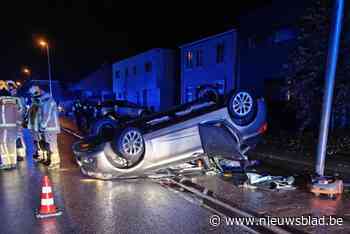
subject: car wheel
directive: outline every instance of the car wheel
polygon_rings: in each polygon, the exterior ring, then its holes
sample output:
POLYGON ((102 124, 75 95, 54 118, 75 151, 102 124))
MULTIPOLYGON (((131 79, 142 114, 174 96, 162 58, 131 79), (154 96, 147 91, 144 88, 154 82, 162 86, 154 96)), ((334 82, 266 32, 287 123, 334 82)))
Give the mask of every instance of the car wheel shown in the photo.
POLYGON ((112 143, 113 147, 118 155, 122 157, 127 160, 127 167, 130 167, 129 168, 134 166, 141 161, 144 155, 145 151, 145 145, 142 133, 138 128, 130 127, 129 127, 121 131, 119 135, 118 133, 112 143))
POLYGON ((229 112, 231 116, 234 123, 241 126, 247 125, 251 123, 254 119, 256 114, 257 105, 256 100, 251 93, 250 93, 246 91, 237 91, 235 92, 234 92, 230 95, 227 103, 229 112))
POLYGON ((141 112, 140 117, 140 118, 144 118, 148 116, 149 114, 150 116, 150 112, 146 110, 145 110, 141 112))
POLYGON ((90 131, 91 135, 102 137, 104 139, 112 139, 114 132, 115 128, 117 127, 118 123, 117 121, 112 119, 108 117, 104 117, 106 118, 99 119, 96 121, 90 131))
POLYGON ((220 98, 219 95, 218 91, 215 89, 210 87, 206 87, 199 90, 197 94, 197 99, 203 99, 211 101, 218 102, 220 98))

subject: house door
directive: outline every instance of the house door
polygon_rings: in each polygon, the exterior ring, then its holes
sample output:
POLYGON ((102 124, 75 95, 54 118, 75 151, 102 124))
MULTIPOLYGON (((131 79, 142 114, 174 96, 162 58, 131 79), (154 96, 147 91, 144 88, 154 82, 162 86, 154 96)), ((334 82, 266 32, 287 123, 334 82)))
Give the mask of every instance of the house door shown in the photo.
POLYGON ((148 106, 148 94, 147 89, 144 89, 142 93, 143 93, 143 106, 146 106, 144 107, 148 106))

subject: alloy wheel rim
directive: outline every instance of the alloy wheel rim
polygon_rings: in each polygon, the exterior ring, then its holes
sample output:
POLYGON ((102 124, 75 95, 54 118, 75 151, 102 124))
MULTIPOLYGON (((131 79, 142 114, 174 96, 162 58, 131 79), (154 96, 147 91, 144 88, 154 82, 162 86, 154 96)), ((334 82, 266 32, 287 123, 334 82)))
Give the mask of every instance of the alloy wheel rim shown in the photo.
POLYGON ((232 105, 234 111, 237 115, 242 117, 248 114, 251 110, 253 106, 253 100, 250 94, 246 92, 239 92, 234 98, 232 105))
POLYGON ((128 132, 124 135, 124 136, 122 140, 122 147, 124 152, 131 156, 135 156, 139 154, 143 151, 143 142, 141 133, 137 131, 133 130, 128 132))

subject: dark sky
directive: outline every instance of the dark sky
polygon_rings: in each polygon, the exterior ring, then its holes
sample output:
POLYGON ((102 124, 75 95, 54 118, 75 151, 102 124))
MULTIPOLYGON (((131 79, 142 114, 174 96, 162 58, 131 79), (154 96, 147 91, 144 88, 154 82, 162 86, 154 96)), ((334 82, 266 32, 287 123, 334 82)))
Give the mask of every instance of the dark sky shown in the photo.
POLYGON ((141 1, 130 1, 125 4, 121 1, 113 0, 75 1, 43 1, 11 1, 11 6, 2 6, 0 11, 1 41, 0 55, 2 79, 14 79, 20 76, 22 66, 29 66, 34 73, 46 79, 47 69, 45 53, 35 45, 35 39, 42 35, 51 41, 54 79, 71 81, 79 79, 88 73, 93 71, 105 62, 110 62, 130 56, 154 47, 166 47, 175 48, 179 45, 219 32, 235 27, 237 15, 245 13, 252 9, 257 8, 269 3, 271 1, 227 1, 227 4, 211 1, 206 4, 201 0, 201 7, 191 4, 186 1, 166 1, 162 4, 144 4, 140 4, 141 1))

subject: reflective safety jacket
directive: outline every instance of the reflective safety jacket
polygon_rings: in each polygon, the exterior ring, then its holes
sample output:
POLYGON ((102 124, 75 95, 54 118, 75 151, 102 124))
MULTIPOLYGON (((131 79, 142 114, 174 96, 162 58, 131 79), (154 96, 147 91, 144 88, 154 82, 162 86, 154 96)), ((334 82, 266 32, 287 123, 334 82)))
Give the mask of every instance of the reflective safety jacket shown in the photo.
POLYGON ((49 94, 45 94, 39 97, 33 98, 32 103, 28 111, 28 128, 35 131, 45 132, 58 133, 60 132, 60 128, 58 116, 58 110, 57 105, 53 98, 49 94))
POLYGON ((75 101, 72 107, 72 111, 79 114, 83 112, 83 106, 81 102, 75 101))
POLYGON ((6 96, 0 96, 0 128, 15 128, 19 127, 22 123, 22 112, 21 101, 20 99, 16 97, 6 96))

